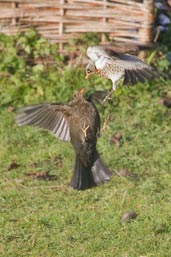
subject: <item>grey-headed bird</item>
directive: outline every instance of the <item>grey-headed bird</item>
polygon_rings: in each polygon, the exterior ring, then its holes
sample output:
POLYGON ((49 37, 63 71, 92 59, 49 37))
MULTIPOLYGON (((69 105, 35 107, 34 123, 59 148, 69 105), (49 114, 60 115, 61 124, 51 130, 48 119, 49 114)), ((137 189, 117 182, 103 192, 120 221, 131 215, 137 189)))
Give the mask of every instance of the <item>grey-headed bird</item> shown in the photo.
POLYGON ((108 96, 112 95, 112 92, 116 90, 118 82, 123 78, 123 87, 130 84, 134 85, 139 81, 143 83, 147 80, 151 80, 155 77, 155 73, 152 68, 137 57, 129 54, 118 53, 114 51, 111 47, 99 46, 89 46, 87 50, 87 55, 90 59, 90 61, 86 67, 86 78, 93 74, 96 74, 101 76, 112 81, 112 89, 108 96))

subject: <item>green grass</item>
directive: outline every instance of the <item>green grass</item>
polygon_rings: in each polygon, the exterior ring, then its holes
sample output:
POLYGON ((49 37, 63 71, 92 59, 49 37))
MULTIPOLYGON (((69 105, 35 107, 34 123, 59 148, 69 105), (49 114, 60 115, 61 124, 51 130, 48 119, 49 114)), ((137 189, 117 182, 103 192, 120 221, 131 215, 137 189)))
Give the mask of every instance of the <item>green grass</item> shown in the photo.
POLYGON ((60 141, 47 132, 28 127, 17 127, 14 120, 14 112, 8 112, 5 106, 0 112, 1 117, 0 132, 0 154, 1 164, 0 177, 0 256, 5 257, 31 256, 52 257, 60 256, 65 257, 95 257, 113 256, 122 257, 138 257, 142 256, 155 257, 171 257, 170 243, 171 237, 171 117, 171 111, 159 103, 163 93, 170 90, 171 83, 156 82, 150 85, 138 85, 133 88, 123 89, 118 96, 113 96, 112 100, 103 108, 99 106, 103 126, 105 118, 110 118, 98 141, 98 148, 103 158, 113 172, 113 177, 109 183, 86 191, 75 191, 69 185, 72 174, 74 155, 71 145, 60 141), (138 217, 130 223, 124 223, 119 219, 127 210, 133 210, 138 213, 138 217), (53 176, 46 180, 35 179, 25 174, 30 173, 48 172, 53 176), (110 144, 110 136, 119 131, 123 136, 119 147, 110 144), (115 175, 122 167, 136 175, 131 178, 122 177, 115 175), (20 166, 8 171, 8 167, 14 159, 20 166))
MULTIPOLYGON (((171 81, 157 80, 152 83, 143 85, 139 84, 134 87, 126 88, 118 88, 111 100, 104 107, 98 106, 102 122, 101 136, 98 141, 98 149, 105 162, 113 172, 113 176, 110 182, 98 187, 84 191, 73 190, 70 186, 70 182, 74 161, 74 153, 71 144, 59 141, 48 132, 29 127, 18 127, 15 122, 15 110, 21 106, 35 103, 50 102, 68 102, 72 95, 73 91, 85 86, 88 91, 111 87, 111 82, 94 76, 89 81, 84 80, 85 72, 84 68, 67 68, 65 58, 57 53, 57 45, 51 46, 46 40, 41 38, 32 30, 23 34, 11 37, 0 34, 0 61, 0 189, 0 256, 5 257, 171 257, 171 251, 171 124, 171 109, 166 108, 161 102, 161 98, 166 94, 171 96, 171 81), (122 222, 121 218, 123 214, 131 210, 135 211, 138 215, 136 219, 131 222, 122 222), (29 61, 45 58, 56 61, 56 65, 32 65, 29 61), (120 142, 120 146, 110 144, 110 138, 115 132, 120 132, 123 136, 120 142), (132 173, 133 177, 122 177, 117 175, 120 169, 125 169, 132 173), (48 174, 44 179, 37 179, 35 175, 48 174), (14 112, 9 112, 10 105, 14 108, 14 112), (15 163, 19 165, 12 168, 11 163, 15 163)), ((165 53, 170 50, 170 33, 161 46, 164 55, 150 54, 148 60, 154 63, 163 71, 169 74, 170 64, 167 59, 165 53)), ((96 40, 94 34, 88 36, 81 44, 82 48, 96 40)))

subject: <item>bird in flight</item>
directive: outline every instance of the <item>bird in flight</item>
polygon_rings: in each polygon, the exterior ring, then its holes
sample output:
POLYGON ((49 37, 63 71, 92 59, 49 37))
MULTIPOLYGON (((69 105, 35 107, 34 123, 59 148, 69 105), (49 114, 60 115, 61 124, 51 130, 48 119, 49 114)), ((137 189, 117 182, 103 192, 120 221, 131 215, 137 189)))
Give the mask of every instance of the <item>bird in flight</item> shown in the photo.
POLYGON ((16 122, 21 126, 26 125, 30 125, 46 129, 50 131, 58 138, 65 141, 70 141, 75 151, 75 155, 76 155, 74 168, 73 175, 71 182, 71 186, 75 189, 80 190, 88 189, 94 186, 102 184, 110 179, 112 173, 102 161, 96 148, 96 144, 100 129, 100 119, 99 114, 97 110, 90 97, 86 100, 83 95, 84 91, 85 90, 81 90, 75 93, 74 93, 72 101, 68 104, 53 104, 47 103, 41 104, 25 107, 19 110, 16 116, 16 122))
POLYGON ((119 81, 123 78, 123 86, 130 85, 134 85, 139 82, 139 81, 143 83, 147 80, 152 80, 155 74, 151 67, 145 63, 137 57, 129 54, 118 53, 113 50, 109 47, 101 46, 89 46, 87 50, 87 55, 90 59, 90 61, 86 67, 86 78, 93 74, 96 74, 101 76, 112 81, 112 89, 107 98, 111 96, 112 92, 116 90, 119 81))

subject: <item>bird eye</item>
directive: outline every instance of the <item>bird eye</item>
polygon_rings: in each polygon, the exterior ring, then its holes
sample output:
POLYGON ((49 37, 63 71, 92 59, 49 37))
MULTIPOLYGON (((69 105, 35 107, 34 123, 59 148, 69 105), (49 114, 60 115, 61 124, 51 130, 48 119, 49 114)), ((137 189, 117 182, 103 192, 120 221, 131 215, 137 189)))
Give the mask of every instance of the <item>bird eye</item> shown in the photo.
POLYGON ((73 99, 77 98, 77 94, 79 93, 75 92, 73 95, 73 99))

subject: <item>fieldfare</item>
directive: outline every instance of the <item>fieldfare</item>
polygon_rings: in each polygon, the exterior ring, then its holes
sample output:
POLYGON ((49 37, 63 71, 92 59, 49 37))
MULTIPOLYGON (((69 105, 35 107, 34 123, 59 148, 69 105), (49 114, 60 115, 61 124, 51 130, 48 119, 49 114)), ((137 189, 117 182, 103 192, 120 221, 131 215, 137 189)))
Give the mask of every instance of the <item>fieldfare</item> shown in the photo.
POLYGON ((81 91, 74 93, 72 101, 68 104, 52 104, 48 103, 40 104, 22 108, 18 112, 16 116, 16 122, 20 125, 30 125, 46 129, 50 131, 58 138, 65 141, 70 141, 75 151, 76 156, 72 180, 71 181, 71 186, 75 189, 82 190, 90 188, 94 186, 102 184, 106 181, 110 180, 112 173, 102 161, 96 148, 96 144, 100 129, 100 119, 99 114, 97 110, 90 97, 86 100, 83 95, 83 89, 81 91))
POLYGON ((131 84, 133 85, 140 81, 143 83, 147 80, 153 79, 155 74, 151 67, 138 58, 134 56, 129 54, 117 53, 109 47, 101 46, 89 46, 87 50, 87 55, 90 59, 90 61, 86 67, 86 78, 93 74, 96 74, 108 79, 112 80, 113 85, 111 91, 109 95, 111 95, 113 91, 115 91, 118 83, 122 78, 124 86, 131 84))

